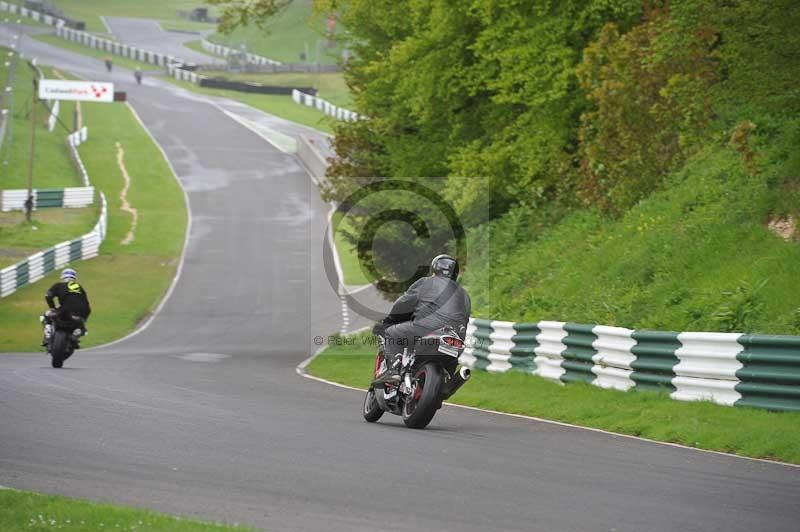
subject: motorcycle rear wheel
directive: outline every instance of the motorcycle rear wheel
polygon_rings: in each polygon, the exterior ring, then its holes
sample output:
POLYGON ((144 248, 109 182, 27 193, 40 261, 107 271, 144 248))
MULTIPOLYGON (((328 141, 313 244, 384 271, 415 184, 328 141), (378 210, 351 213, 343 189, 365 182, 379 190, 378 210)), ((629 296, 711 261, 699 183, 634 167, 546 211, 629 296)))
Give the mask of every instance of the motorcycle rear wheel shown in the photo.
POLYGON ((432 420, 438 408, 441 393, 442 377, 441 368, 434 363, 427 363, 417 370, 415 375, 416 387, 412 397, 406 400, 403 406, 402 413, 403 421, 408 428, 424 429, 432 420))
POLYGON ((66 332, 59 330, 55 330, 50 341, 51 364, 53 368, 62 368, 65 357, 66 358, 68 350, 68 344, 69 340, 66 332))

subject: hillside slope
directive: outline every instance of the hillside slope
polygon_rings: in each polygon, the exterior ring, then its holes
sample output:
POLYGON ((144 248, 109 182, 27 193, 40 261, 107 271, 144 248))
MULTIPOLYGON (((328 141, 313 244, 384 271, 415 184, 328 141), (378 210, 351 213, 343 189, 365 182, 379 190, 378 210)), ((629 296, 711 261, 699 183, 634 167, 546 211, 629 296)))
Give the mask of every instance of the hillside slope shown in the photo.
POLYGON ((517 321, 560 320, 665 330, 697 330, 800 334, 800 243, 795 239, 785 240, 767 228, 767 221, 779 217, 782 203, 800 207, 798 188, 773 187, 769 173, 750 174, 743 170, 737 155, 731 148, 708 146, 666 179, 665 187, 631 209, 620 219, 607 219, 592 209, 560 212, 558 208, 518 207, 500 219, 473 232, 469 241, 469 261, 465 281, 474 299, 476 316, 517 321))

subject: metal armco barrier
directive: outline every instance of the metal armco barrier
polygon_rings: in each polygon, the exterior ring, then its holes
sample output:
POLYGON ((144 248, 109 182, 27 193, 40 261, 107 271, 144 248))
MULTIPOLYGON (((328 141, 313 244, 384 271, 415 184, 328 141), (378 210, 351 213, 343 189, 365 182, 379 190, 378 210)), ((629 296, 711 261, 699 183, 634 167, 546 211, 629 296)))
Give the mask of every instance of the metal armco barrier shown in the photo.
POLYGON ((102 191, 100 195, 102 205, 100 217, 92 231, 76 239, 60 243, 52 247, 37 253, 13 265, 0 270, 0 297, 6 297, 20 288, 40 280, 51 271, 59 269, 72 262, 92 258, 98 255, 100 246, 106 237, 107 217, 107 203, 102 191))
POLYGON ((339 107, 323 99, 297 90, 292 90, 292 98, 295 103, 315 108, 329 116, 333 117, 340 120, 353 121, 360 119, 358 114, 345 108, 339 107))
POLYGON ((468 367, 495 372, 516 371, 536 375, 565 383, 582 382, 603 388, 621 390, 645 390, 667 392, 673 399, 685 401, 706 400, 722 405, 755 407, 780 411, 800 411, 800 337, 698 332, 662 332, 550 321, 524 323, 471 319, 467 332, 467 347, 460 361, 468 367))

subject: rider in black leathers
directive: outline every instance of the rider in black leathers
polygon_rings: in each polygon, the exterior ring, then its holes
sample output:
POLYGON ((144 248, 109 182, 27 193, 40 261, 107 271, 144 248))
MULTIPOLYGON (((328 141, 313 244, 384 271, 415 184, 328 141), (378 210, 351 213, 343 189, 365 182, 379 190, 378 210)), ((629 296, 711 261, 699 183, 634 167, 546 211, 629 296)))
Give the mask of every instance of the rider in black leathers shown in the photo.
POLYGON ((413 347, 415 339, 446 326, 452 326, 463 338, 471 311, 471 303, 468 293, 456 282, 459 272, 459 265, 455 259, 447 255, 438 255, 431 263, 431 276, 419 279, 401 296, 395 302, 387 318, 373 329, 374 334, 380 334, 386 339, 385 352, 387 370, 382 376, 383 381, 399 380, 399 370, 396 357, 407 347, 413 347))
POLYGON ((85 323, 91 313, 91 308, 86 291, 77 279, 77 271, 67 267, 62 273, 60 282, 53 284, 48 290, 45 297, 49 309, 44 316, 45 331, 42 346, 47 346, 53 325, 53 319, 67 319, 71 316, 78 316, 81 320, 81 329, 85 335, 86 330, 85 323), (56 299, 59 303, 56 308, 56 299))

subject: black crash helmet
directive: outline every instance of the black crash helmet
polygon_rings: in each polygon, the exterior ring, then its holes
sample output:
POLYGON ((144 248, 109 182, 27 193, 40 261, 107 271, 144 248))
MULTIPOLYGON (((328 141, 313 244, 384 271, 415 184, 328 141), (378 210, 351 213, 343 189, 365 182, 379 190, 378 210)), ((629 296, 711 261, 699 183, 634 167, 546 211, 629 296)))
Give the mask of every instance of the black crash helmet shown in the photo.
POLYGON ((436 256, 432 261, 430 269, 432 274, 434 274, 448 277, 455 281, 459 275, 459 265, 456 259, 446 254, 436 256))

